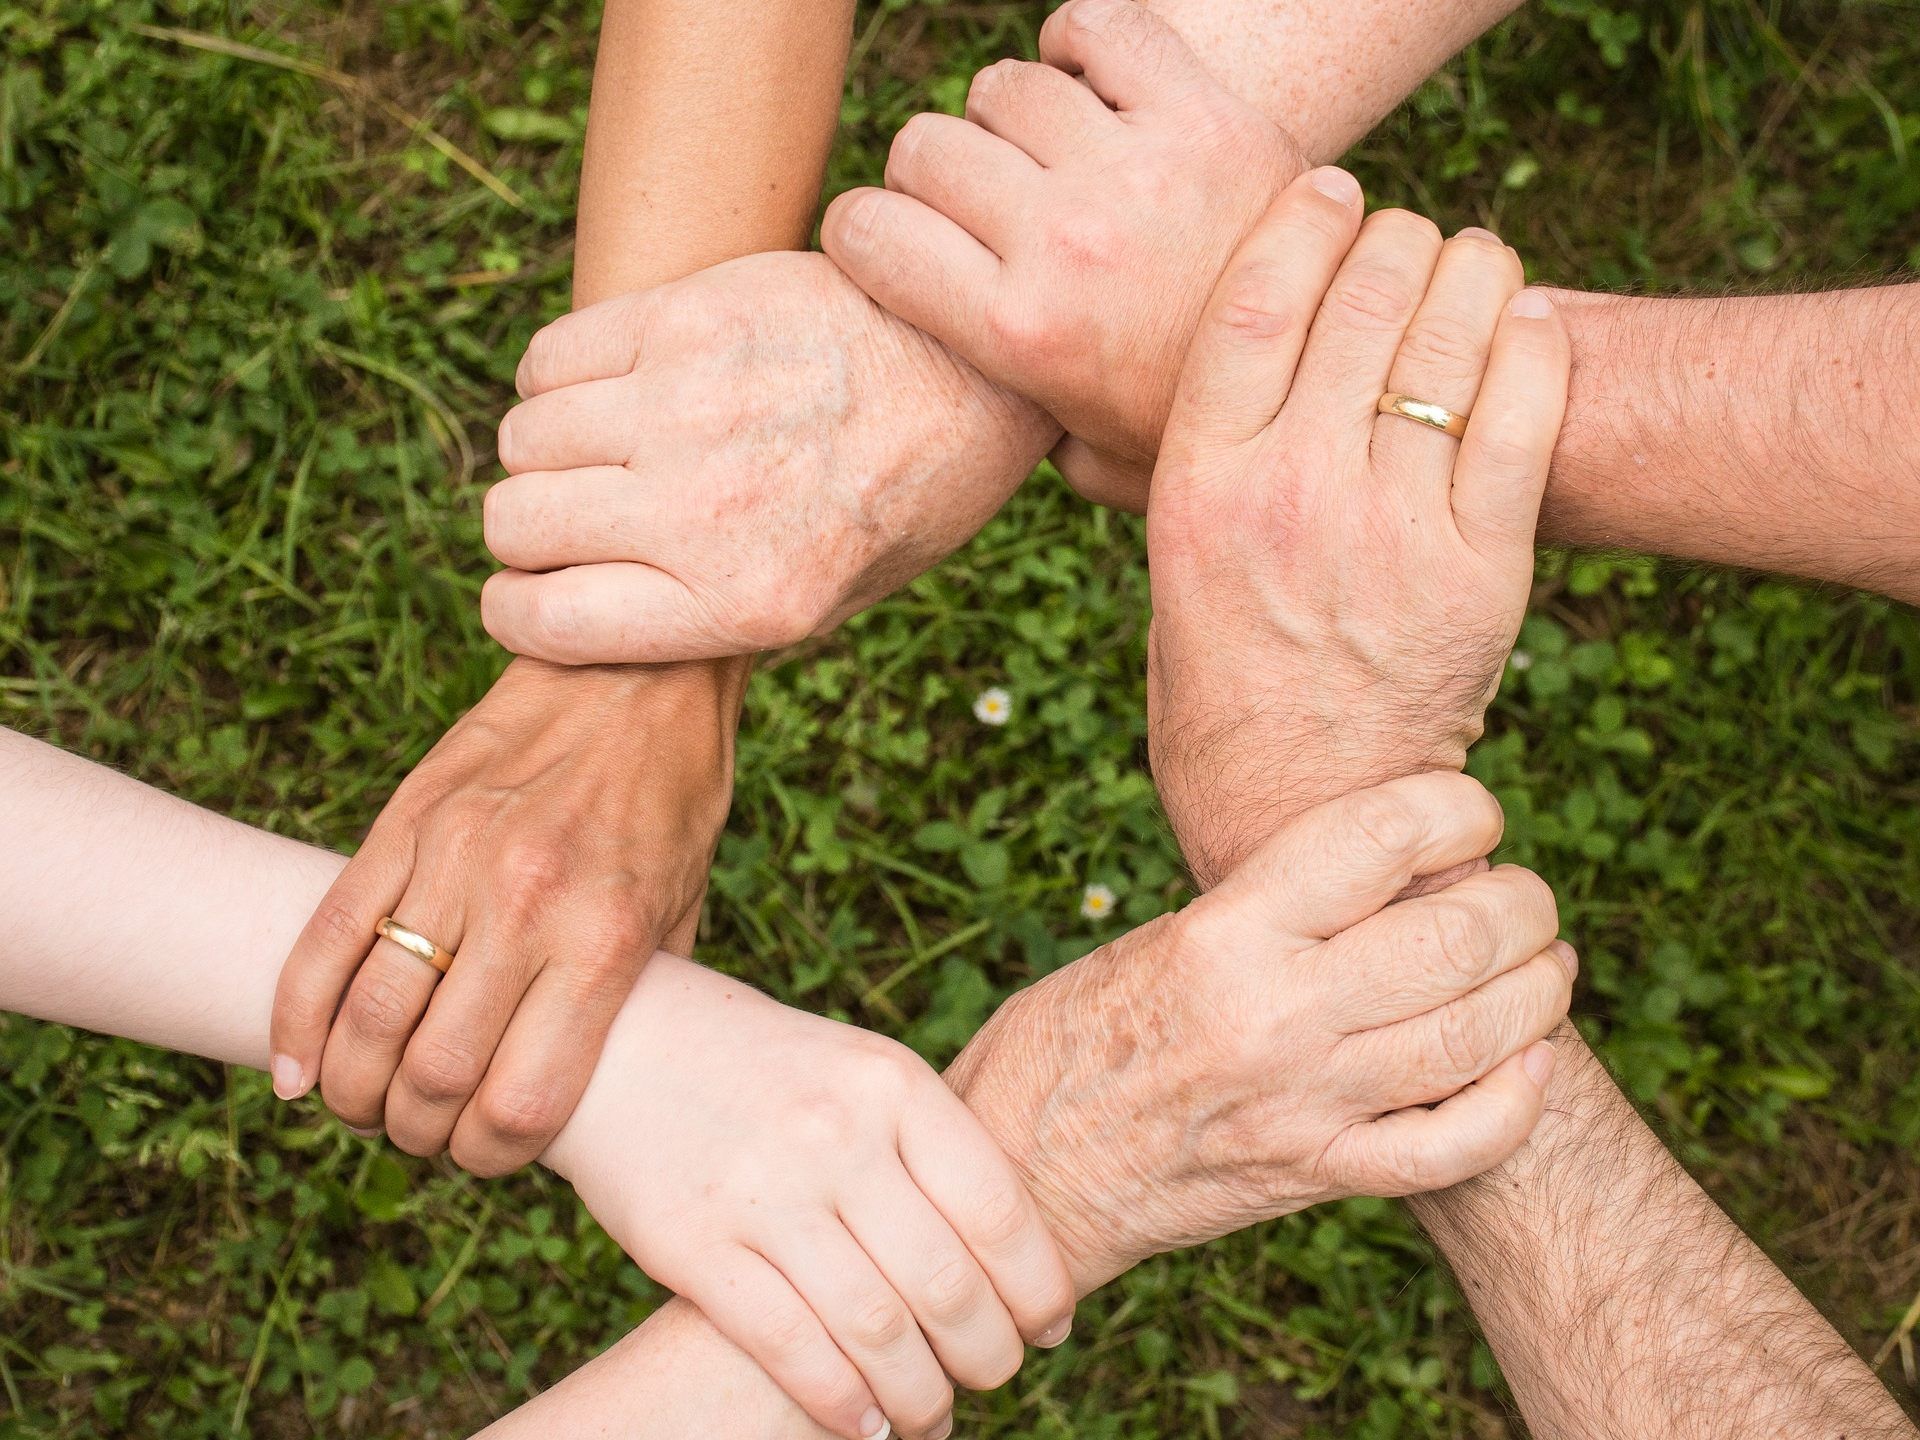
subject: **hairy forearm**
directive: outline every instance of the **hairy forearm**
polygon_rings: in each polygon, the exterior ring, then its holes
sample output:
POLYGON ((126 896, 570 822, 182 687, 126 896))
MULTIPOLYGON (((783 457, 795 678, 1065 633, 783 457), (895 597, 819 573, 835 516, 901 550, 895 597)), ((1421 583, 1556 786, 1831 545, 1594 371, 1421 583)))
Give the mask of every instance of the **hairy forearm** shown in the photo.
POLYGON ((1624 548, 1781 572, 1881 591, 1911 603, 1920 599, 1920 435, 1907 422, 1905 401, 1920 370, 1920 284, 1799 295, 1736 299, 1640 299, 1561 293, 1556 297, 1574 338, 1575 366, 1571 400, 1542 515, 1542 534, 1558 543, 1624 548))
POLYGON ((1870 1439, 1914 1434, 1899 1408, 1855 1354, 1792 1284, 1698 1186, 1644 1124, 1595 1058, 1569 1029, 1555 1039, 1560 1054, 1546 1114, 1526 1147, 1509 1163, 1467 1184, 1409 1202, 1447 1257, 1483 1326, 1537 1440, 1705 1440, 1728 1435, 1870 1439))

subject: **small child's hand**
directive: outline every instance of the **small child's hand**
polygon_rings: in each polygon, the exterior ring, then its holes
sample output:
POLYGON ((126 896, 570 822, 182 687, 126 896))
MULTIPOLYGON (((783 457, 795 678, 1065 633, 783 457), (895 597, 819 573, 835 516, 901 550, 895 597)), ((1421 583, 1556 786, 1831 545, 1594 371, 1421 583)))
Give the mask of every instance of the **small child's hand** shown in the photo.
POLYGON ((1019 1368, 1025 1341, 1055 1343, 1064 1336, 1075 1297, 1064 1262, 1017 1172, 968 1109, 927 1065, 896 1042, 795 1010, 689 961, 660 955, 645 969, 573 1119, 546 1157, 619 1244, 654 1278, 696 1304, 824 1426, 853 1440, 884 1433, 883 1415, 905 1437, 943 1437, 950 1422, 953 1380, 975 1390, 998 1386, 1019 1368))

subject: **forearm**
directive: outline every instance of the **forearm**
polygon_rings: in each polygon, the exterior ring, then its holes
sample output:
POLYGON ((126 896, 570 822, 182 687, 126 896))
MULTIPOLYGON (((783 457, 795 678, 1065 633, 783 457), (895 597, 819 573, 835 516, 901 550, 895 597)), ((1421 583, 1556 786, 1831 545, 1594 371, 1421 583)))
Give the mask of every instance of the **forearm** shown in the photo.
POLYGON ((1558 543, 1622 548, 1779 572, 1877 590, 1911 603, 1920 599, 1920 435, 1907 423, 1905 401, 1920 366, 1920 284, 1811 294, 1743 299, 1638 299, 1564 293, 1555 296, 1573 336, 1575 361, 1571 400, 1541 519, 1542 536, 1558 543))
POLYGON ((1145 0, 1178 31, 1220 81, 1286 129, 1312 163, 1332 163, 1457 52, 1525 2, 1515 0, 1345 0, 1145 0))
POLYGON ((1482 1324, 1533 1435, 1540 1440, 1700 1440, 1733 1434, 1850 1437, 1912 1436, 1914 1430, 1869 1370, 1788 1280, 1706 1195, 1644 1124, 1589 1050, 1569 1030, 1556 1038, 1558 1061, 1545 1117, 1516 1158, 1475 1181, 1409 1202, 1448 1260, 1482 1324))
POLYGON ((594 78, 579 206, 574 288, 575 308, 670 280, 748 253, 806 247, 839 109, 854 0, 791 0, 755 7, 749 20, 733 9, 687 0, 609 0, 604 14, 594 78))

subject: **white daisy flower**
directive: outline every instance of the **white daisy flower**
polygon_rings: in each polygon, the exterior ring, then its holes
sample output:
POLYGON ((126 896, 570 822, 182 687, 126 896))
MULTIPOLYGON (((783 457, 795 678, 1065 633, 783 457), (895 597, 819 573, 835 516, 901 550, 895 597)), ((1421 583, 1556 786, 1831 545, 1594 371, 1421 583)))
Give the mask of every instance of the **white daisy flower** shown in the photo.
POLYGON ((1095 883, 1085 886, 1079 909, 1082 917, 1096 921, 1103 920, 1113 912, 1117 902, 1114 891, 1106 885, 1095 883))
POLYGON ((979 694, 974 703, 972 711, 981 723, 995 727, 1004 726, 1010 720, 1012 711, 1012 697, 1005 688, 993 687, 979 694))

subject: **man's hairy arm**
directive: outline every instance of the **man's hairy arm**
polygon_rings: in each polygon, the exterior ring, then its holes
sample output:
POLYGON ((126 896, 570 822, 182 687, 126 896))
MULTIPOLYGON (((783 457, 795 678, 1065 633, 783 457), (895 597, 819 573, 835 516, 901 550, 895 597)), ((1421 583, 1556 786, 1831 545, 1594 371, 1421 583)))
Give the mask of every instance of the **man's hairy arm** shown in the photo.
POLYGON ((1714 299, 1645 299, 1555 292, 1576 345, 1572 400, 1543 510, 1542 532, 1558 542, 1632 549, 1828 580, 1882 592, 1911 603, 1920 600, 1920 439, 1902 407, 1903 379, 1920 368, 1920 284, 1782 296, 1714 299))
POLYGON ((1560 1054, 1545 1116, 1519 1156, 1477 1180, 1408 1202, 1455 1270, 1534 1435, 1541 1440, 1712 1440, 1728 1436, 1844 1440, 1913 1436, 1914 1428, 1860 1359, 1787 1278, 1709 1198, 1647 1128, 1597 1060, 1569 1029, 1555 1039, 1560 1054))

